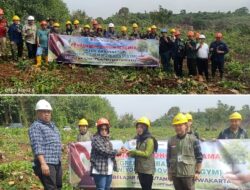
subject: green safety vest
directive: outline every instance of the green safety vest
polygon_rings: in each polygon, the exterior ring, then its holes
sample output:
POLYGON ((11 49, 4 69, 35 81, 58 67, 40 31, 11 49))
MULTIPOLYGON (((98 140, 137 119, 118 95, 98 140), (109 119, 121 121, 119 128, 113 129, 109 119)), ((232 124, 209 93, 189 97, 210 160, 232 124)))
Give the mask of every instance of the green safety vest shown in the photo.
POLYGON ((182 139, 180 139, 176 136, 172 137, 168 142, 171 148, 170 155, 170 167, 169 169, 173 176, 180 177, 187 177, 194 176, 195 172, 195 167, 196 161, 194 151, 194 143, 196 139, 196 137, 192 135, 188 134, 186 134, 186 136, 182 139))
POLYGON ((77 139, 78 143, 79 142, 91 141, 92 136, 90 132, 88 130, 87 133, 83 135, 82 134, 78 134, 77 139))
MULTIPOLYGON (((152 152, 152 153, 148 158, 137 156, 135 158, 135 172, 137 173, 150 174, 150 175, 155 173, 155 165, 154 152, 152 152)), ((145 142, 139 143, 137 143, 136 149, 141 151, 145 151, 146 149, 146 145, 148 140, 152 138, 149 138, 144 141, 145 142)))

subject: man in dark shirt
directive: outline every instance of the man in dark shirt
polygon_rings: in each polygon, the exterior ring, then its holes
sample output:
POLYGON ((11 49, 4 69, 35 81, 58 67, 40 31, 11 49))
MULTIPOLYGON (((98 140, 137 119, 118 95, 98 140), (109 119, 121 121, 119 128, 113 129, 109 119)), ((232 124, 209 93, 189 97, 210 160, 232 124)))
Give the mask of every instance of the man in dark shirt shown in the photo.
POLYGON ((159 53, 161 57, 161 61, 163 66, 164 71, 167 72, 171 72, 171 67, 170 63, 171 53, 174 43, 171 40, 167 35, 167 29, 162 29, 161 32, 162 36, 160 37, 159 48, 159 53))
POLYGON ((209 49, 210 49, 211 56, 212 68, 212 76, 214 79, 217 68, 218 69, 220 73, 220 78, 223 79, 224 67, 224 57, 229 51, 229 50, 226 44, 222 41, 222 37, 223 37, 222 33, 216 33, 215 38, 216 36, 216 41, 212 42, 209 49))
POLYGON ((229 116, 230 121, 230 127, 224 130, 219 134, 218 139, 247 139, 248 137, 247 132, 243 129, 240 127, 242 119, 242 117, 240 113, 236 112, 235 112, 229 116))

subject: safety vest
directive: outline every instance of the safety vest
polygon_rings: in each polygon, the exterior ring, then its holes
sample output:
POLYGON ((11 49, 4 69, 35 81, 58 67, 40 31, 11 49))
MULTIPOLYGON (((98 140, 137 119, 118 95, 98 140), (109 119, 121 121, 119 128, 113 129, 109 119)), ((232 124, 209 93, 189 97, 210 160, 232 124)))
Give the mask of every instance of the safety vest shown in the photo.
POLYGON ((168 142, 171 148, 169 162, 170 160, 170 166, 169 171, 173 176, 180 177, 187 177, 194 176, 195 172, 195 165, 196 163, 194 151, 194 143, 196 139, 193 135, 186 134, 186 136, 182 139, 180 139, 176 136, 172 137, 168 142))
MULTIPOLYGON (((135 157, 135 172, 137 173, 150 174, 150 175, 155 173, 155 166, 154 151, 148 158, 142 157, 138 157, 140 156, 135 157)), ((141 151, 145 151, 146 149, 146 145, 148 140, 152 138, 147 138, 144 142, 140 143, 137 143, 136 149, 141 151)))

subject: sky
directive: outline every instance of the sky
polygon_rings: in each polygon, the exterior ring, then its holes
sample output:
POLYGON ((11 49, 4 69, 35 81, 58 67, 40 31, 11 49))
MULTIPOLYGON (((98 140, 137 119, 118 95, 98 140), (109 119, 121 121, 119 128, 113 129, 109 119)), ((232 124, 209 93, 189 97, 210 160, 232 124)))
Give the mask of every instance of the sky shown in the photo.
POLYGON ((142 95, 103 95, 103 97, 107 98, 115 109, 118 115, 120 116, 126 113, 132 113, 136 119, 142 116, 147 116, 153 121, 158 118, 162 116, 173 106, 178 106, 182 112, 197 111, 199 108, 202 112, 207 108, 216 107, 219 100, 220 100, 225 104, 231 105, 236 107, 236 110, 241 109, 243 105, 250 105, 250 95, 190 95, 150 95, 146 96, 142 95))
POLYGON ((89 1, 85 0, 63 0, 68 6, 71 11, 79 9, 83 10, 90 16, 94 18, 99 17, 107 18, 109 16, 116 13, 122 7, 128 7, 131 12, 140 12, 157 10, 160 5, 169 10, 171 10, 175 13, 179 13, 181 9, 186 9, 187 12, 208 11, 206 12, 215 11, 220 11, 222 12, 233 11, 236 9, 243 7, 248 7, 250 10, 250 0, 93 0, 89 1))

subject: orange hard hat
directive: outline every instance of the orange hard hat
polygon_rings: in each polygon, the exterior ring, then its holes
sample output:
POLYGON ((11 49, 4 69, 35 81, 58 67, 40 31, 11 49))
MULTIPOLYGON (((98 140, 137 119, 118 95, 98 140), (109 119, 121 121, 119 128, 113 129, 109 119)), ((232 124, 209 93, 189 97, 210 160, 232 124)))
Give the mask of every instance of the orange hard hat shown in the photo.
POLYGON ((92 23, 93 25, 97 25, 98 24, 97 20, 93 20, 92 23))
POLYGON ((47 25, 47 21, 44 20, 40 22, 40 25, 47 25))
POLYGON ((97 127, 100 127, 102 125, 107 125, 110 129, 111 125, 110 127, 110 121, 109 123, 108 119, 104 118, 100 118, 100 120, 99 118, 96 124, 97 127))
POLYGON ((189 37, 193 37, 194 36, 194 32, 192 31, 188 31, 187 36, 189 37))
POLYGON ((174 34, 176 36, 181 35, 181 33, 178 29, 174 34))
POLYGON ((217 38, 222 38, 223 37, 222 33, 218 32, 215 34, 216 39, 217 38))
POLYGON ((103 29, 102 26, 103 25, 98 24, 97 27, 97 29, 103 29))
POLYGON ((200 35, 200 33, 198 32, 195 33, 195 38, 198 39, 199 39, 200 35))
POLYGON ((4 15, 4 13, 3 9, 0 8, 0 15, 4 15))

